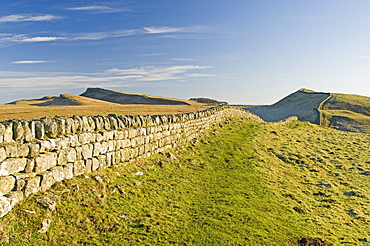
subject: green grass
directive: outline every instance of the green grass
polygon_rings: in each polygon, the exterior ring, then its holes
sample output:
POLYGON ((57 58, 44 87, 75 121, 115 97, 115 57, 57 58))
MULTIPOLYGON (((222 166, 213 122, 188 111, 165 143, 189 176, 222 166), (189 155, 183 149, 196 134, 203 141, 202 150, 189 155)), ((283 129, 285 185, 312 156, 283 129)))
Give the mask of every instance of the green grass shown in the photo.
POLYGON ((38 195, 33 195, 0 220, 10 239, 10 245, 291 245, 296 239, 304 237, 319 238, 334 245, 346 243, 350 245, 363 245, 361 241, 369 241, 370 209, 367 192, 370 188, 369 177, 364 175, 369 169, 370 158, 368 153, 370 136, 363 134, 349 133, 326 129, 306 123, 293 123, 287 126, 280 126, 273 124, 261 124, 245 120, 227 121, 194 142, 162 154, 158 154, 146 159, 139 160, 126 166, 120 166, 94 172, 85 177, 79 177, 58 183, 49 191, 62 197, 54 212, 47 211, 35 202, 38 195), (51 226, 46 234, 37 233, 42 221, 47 218, 52 219, 51 226), (90 177, 98 175, 105 181, 100 184, 90 177), (139 176, 131 175, 141 170, 145 175, 139 176), (118 188, 125 188, 125 193, 121 193, 118 188), (30 213, 24 210, 36 211, 30 213))
POLYGON ((324 114, 325 122, 328 123, 327 120, 329 120, 332 128, 342 130, 355 132, 370 133, 370 98, 368 97, 356 95, 344 94, 331 93, 331 96, 322 106, 321 112, 324 114))

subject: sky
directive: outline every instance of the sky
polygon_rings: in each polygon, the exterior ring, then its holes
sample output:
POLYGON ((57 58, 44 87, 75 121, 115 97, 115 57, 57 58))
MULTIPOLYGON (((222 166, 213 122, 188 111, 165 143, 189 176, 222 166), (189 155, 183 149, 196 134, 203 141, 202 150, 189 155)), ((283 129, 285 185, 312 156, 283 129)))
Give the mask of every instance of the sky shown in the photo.
POLYGON ((2 0, 0 10, 0 104, 20 99, 40 98, 47 95, 71 94, 80 95, 90 86, 121 91, 187 99, 195 97, 205 97, 236 104, 271 104, 302 88, 323 92, 345 93, 370 96, 370 1, 366 0, 208 0, 188 0, 184 1, 164 0, 108 0, 104 1, 70 0, 2 0))

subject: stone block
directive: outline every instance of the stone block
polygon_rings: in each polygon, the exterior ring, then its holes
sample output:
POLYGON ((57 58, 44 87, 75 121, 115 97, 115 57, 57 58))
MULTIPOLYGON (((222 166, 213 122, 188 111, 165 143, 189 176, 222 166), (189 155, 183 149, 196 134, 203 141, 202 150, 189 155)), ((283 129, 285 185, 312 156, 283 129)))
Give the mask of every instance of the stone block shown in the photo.
POLYGON ((82 148, 82 159, 86 160, 90 158, 92 158, 93 154, 93 150, 94 148, 92 144, 85 144, 87 145, 83 145, 82 148))
POLYGON ((74 175, 76 176, 84 174, 86 169, 85 162, 83 160, 79 160, 75 162, 74 165, 74 175))
POLYGON ((62 166, 62 165, 66 165, 68 161, 68 150, 62 149, 64 150, 60 150, 58 154, 57 161, 57 165, 62 166))
POLYGON ((98 169, 100 164, 99 159, 97 158, 92 158, 92 171, 94 171, 98 169))
POLYGON ((67 137, 60 137, 56 139, 55 138, 56 148, 59 149, 65 149, 69 147, 70 147, 70 139, 67 137))
POLYGON ((88 173, 92 171, 92 159, 89 159, 85 160, 85 173, 88 173))
POLYGON ((67 150, 67 162, 73 163, 74 162, 77 160, 77 154, 75 149, 73 148, 71 148, 67 150))
POLYGON ((94 143, 93 146, 93 156, 96 157, 100 155, 102 153, 101 144, 100 142, 96 142, 98 143, 94 143))
POLYGON ((45 131, 44 124, 40 121, 35 121, 35 137, 38 139, 44 139, 45 137, 45 131))
POLYGON ((39 190, 41 178, 40 176, 36 176, 31 178, 27 180, 26 179, 26 184, 24 190, 24 194, 27 198, 28 197, 32 194, 37 193, 39 190))
POLYGON ((50 122, 44 122, 45 135, 50 138, 56 138, 58 134, 58 131, 56 122, 52 121, 50 122))
POLYGON ((40 184, 39 191, 43 192, 46 191, 51 188, 54 183, 55 185, 55 181, 56 182, 51 171, 46 171, 39 176, 41 176, 41 180, 40 184))
POLYGON ((21 171, 25 170, 26 165, 27 163, 27 159, 25 158, 8 158, 0 164, 0 176, 6 176, 8 175, 17 173, 21 171))
POLYGON ((64 169, 63 166, 56 166, 51 169, 52 175, 55 181, 57 182, 61 181, 65 179, 64 173, 64 169))
POLYGON ((7 213, 11 211, 12 207, 10 201, 7 197, 1 196, 0 197, 0 217, 2 217, 6 215, 7 213))
POLYGON ((24 171, 27 173, 33 173, 35 169, 35 159, 27 159, 27 163, 24 171))
POLYGON ((18 203, 24 199, 24 196, 22 191, 13 191, 6 195, 6 196, 8 199, 12 208, 18 203))
POLYGON ((3 177, 0 177, 0 196, 4 195, 10 192, 15 186, 16 179, 12 176, 7 176, 3 177))
POLYGON ((32 143, 28 144, 29 149, 29 153, 28 157, 35 157, 39 156, 40 152, 40 145, 36 143, 32 143))
POLYGON ((35 140, 35 136, 34 131, 31 130, 29 122, 22 122, 22 125, 24 133, 24 141, 27 142, 31 142, 35 140))
POLYGON ((110 152, 115 151, 115 149, 116 141, 112 140, 110 140, 106 143, 108 143, 108 150, 106 151, 110 152))
POLYGON ((13 126, 12 124, 13 130, 13 140, 17 141, 15 142, 23 143, 24 139, 24 129, 21 122, 19 121, 13 121, 13 126))
POLYGON ((4 147, 0 147, 0 162, 1 162, 7 158, 7 155, 4 147))
POLYGON ((5 129, 4 129, 3 142, 8 143, 14 142, 13 141, 13 123, 11 122, 6 122, 2 125, 4 125, 5 129))
POLYGON ((68 163, 67 165, 63 166, 63 170, 65 179, 69 179, 73 178, 74 175, 73 170, 74 166, 73 163, 68 163))
POLYGON ((37 173, 41 173, 57 165, 57 153, 48 153, 46 154, 42 154, 38 157, 35 158, 35 172, 37 173))
POLYGON ((3 124, 0 124, 0 142, 1 144, 4 140, 4 134, 5 128, 3 124))

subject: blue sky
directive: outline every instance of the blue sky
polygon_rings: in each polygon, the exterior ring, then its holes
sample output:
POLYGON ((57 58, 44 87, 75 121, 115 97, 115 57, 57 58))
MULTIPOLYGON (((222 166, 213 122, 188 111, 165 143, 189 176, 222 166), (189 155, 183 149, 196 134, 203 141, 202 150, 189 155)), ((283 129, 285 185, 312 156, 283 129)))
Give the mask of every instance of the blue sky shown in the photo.
POLYGON ((163 0, 88 1, 72 0, 3 0, 0 12, 0 104, 20 99, 34 98, 65 93, 80 94, 88 87, 99 87, 116 90, 187 99, 193 97, 207 97, 239 104, 271 104, 302 87, 318 91, 356 94, 370 96, 370 0, 314 0, 310 1, 296 0, 190 0, 183 1, 163 0))

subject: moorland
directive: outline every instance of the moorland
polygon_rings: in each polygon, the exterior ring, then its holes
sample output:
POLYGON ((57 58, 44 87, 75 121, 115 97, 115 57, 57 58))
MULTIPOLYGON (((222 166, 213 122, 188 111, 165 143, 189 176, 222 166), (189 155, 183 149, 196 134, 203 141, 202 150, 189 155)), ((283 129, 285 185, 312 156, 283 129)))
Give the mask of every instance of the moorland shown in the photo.
MULTIPOLYGON (((126 165, 121 165, 57 183, 47 192, 60 196, 55 210, 51 211, 40 206, 36 201, 42 194, 33 195, 0 220, 2 227, 1 238, 13 245, 343 245, 370 245, 370 207, 369 198, 370 182, 369 127, 367 119, 370 106, 367 97, 300 90, 268 108, 252 109, 263 118, 268 115, 268 110, 285 112, 294 107, 306 112, 296 115, 300 120, 275 123, 276 119, 261 123, 245 119, 230 119, 218 125, 201 137, 181 146, 126 165), (40 227, 45 219, 52 221, 46 233, 40 233, 40 227), (312 108, 312 102, 303 102, 304 96, 321 98, 315 104, 317 108, 312 108)), ((169 113, 178 111, 174 105, 162 105, 169 113)), ((51 107, 55 109, 61 106, 31 106, 28 101, 24 107, 51 107)), ((208 107, 203 104, 194 105, 181 105, 181 107, 208 107)), ((155 114, 161 114, 160 108, 156 108, 155 114)), ((102 107, 99 114, 106 113, 102 107)), ((23 103, 16 102, 15 107, 23 103)))

